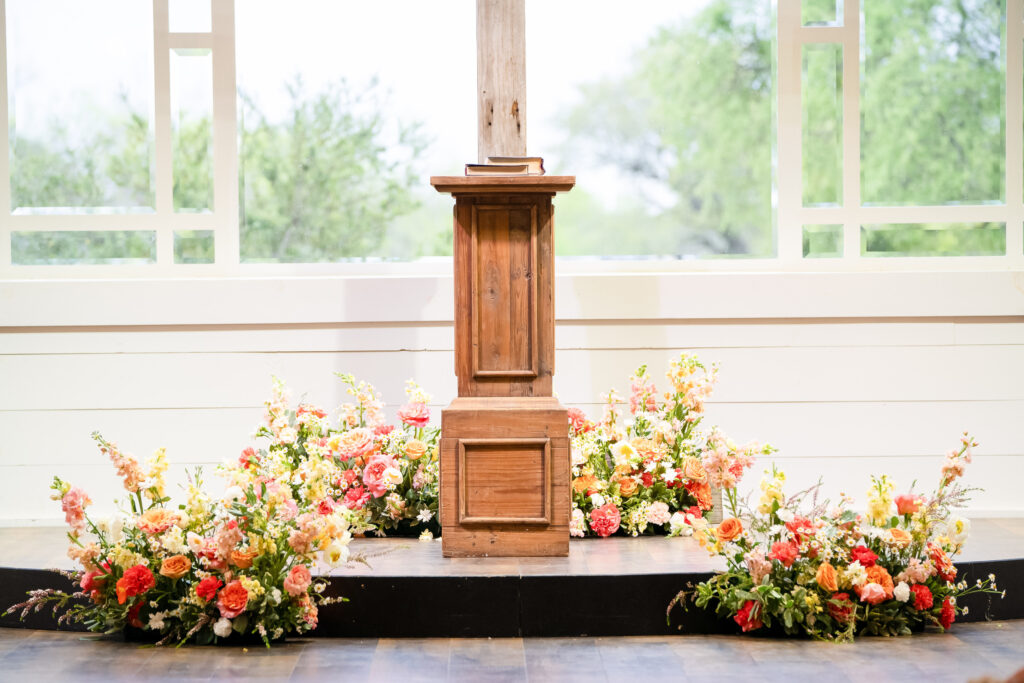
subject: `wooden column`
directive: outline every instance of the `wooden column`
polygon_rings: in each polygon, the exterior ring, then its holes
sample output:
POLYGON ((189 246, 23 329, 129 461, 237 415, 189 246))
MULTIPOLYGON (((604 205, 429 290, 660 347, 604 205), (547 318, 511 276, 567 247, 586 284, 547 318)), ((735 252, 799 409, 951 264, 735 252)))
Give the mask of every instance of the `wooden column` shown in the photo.
POLYGON ((441 503, 442 547, 444 556, 563 556, 568 554, 570 501, 568 425, 566 411, 552 394, 554 363, 554 271, 552 197, 574 186, 573 176, 456 177, 432 177, 436 190, 454 195, 455 363, 459 395, 442 413, 441 464, 441 503))
POLYGON ((488 156, 526 156, 526 74, 525 51, 525 0, 476 0, 477 38, 478 114, 478 161, 483 164, 488 156))

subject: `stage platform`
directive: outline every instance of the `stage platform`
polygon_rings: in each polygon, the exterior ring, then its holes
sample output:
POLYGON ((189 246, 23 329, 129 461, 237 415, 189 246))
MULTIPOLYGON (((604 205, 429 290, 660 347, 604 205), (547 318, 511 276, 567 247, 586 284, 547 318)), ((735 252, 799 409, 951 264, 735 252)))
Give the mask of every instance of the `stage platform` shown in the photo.
MULTIPOLYGON (((568 558, 504 558, 486 559, 442 558, 439 540, 395 539, 356 539, 351 546, 352 553, 366 556, 368 564, 355 563, 329 572, 330 593, 348 597, 349 602, 323 609, 315 636, 378 637, 506 637, 650 635, 733 632, 733 625, 695 609, 673 611, 671 625, 666 624, 665 608, 674 595, 689 583, 706 579, 722 566, 689 538, 644 537, 640 538, 573 539, 568 558)), ((1006 599, 971 596, 966 621, 1024 618, 1024 519, 973 519, 971 535, 957 563, 961 577, 969 581, 995 573, 1001 588, 1008 590, 1006 599)), ((70 568, 63 528, 0 528, 0 604, 4 607, 24 599, 24 591, 31 588, 67 586, 67 581, 45 568, 70 568)), ((37 614, 23 625, 35 628, 56 628, 51 618, 37 614)), ((19 626, 16 616, 0 619, 1 626, 19 626)))

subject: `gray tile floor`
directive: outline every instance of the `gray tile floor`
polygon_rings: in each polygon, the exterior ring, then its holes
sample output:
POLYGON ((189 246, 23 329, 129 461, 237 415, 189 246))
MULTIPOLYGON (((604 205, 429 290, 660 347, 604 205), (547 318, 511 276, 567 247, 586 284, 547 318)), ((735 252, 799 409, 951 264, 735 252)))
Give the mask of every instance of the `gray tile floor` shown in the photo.
POLYGON ((900 639, 865 638, 852 645, 731 636, 694 636, 548 639, 298 639, 269 650, 259 647, 223 647, 153 648, 77 634, 0 628, 0 680, 36 681, 101 680, 111 683, 129 680, 241 680, 440 681, 627 681, 631 679, 667 681, 870 681, 965 681, 990 676, 1000 681, 1024 666, 1024 620, 958 625, 948 634, 929 633, 900 639))

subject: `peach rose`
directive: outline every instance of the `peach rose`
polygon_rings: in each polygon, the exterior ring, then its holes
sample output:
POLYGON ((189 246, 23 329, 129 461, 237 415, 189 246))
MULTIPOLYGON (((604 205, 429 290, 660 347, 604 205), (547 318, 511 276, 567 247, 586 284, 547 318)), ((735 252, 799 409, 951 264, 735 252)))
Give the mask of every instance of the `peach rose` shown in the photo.
POLYGON ((664 448, 651 439, 640 438, 632 440, 631 444, 644 461, 647 462, 660 459, 664 454, 664 448))
POLYGON ((420 440, 414 439, 406 443, 404 451, 407 458, 411 460, 417 460, 423 456, 426 451, 426 444, 420 440))
POLYGON ((283 586, 288 594, 294 596, 298 596, 305 593, 311 582, 311 575, 307 568, 303 565, 296 565, 291 570, 283 582, 283 586))
POLYGON ((622 497, 627 498, 635 494, 638 488, 637 481, 629 476, 618 481, 620 493, 622 497))
POLYGON ((699 483, 705 483, 707 480, 707 474, 705 469, 698 459, 694 458, 687 458, 684 460, 683 477, 692 481, 699 483))
POLYGON ((878 583, 867 583, 859 589, 859 594, 860 600, 868 603, 872 605, 876 605, 882 602, 886 599, 884 590, 878 583))
POLYGON ((596 488, 598 480, 594 475, 582 475, 573 480, 573 489, 575 493, 586 493, 588 490, 596 488))
POLYGON ((192 563, 188 557, 179 554, 164 559, 159 570, 159 574, 170 579, 178 579, 185 575, 190 570, 192 563))
POLYGON ((343 433, 338 440, 337 444, 339 452, 339 456, 343 461, 368 455, 374 448, 374 436, 372 430, 365 428, 356 428, 343 433))
POLYGON ((222 617, 232 619, 244 612, 249 599, 249 595, 247 590, 239 580, 234 580, 222 589, 218 595, 217 606, 222 617))
POLYGON ((164 532, 179 521, 179 517, 177 512, 172 511, 161 508, 154 508, 147 511, 141 515, 137 522, 138 528, 147 534, 152 535, 164 532))
POLYGON ((241 569, 247 569, 251 567, 254 559, 261 554, 259 551, 251 548, 247 550, 232 550, 230 556, 231 563, 241 569))
POLYGON ((726 542, 731 541, 739 536, 743 531, 743 526, 740 520, 733 518, 728 518, 723 520, 715 530, 715 534, 719 542, 726 542))
POLYGON ((823 562, 819 567, 816 574, 816 582, 822 589, 830 593, 838 590, 837 574, 834 566, 827 562, 823 562))
POLYGON ((906 530, 897 528, 890 529, 890 535, 892 544, 899 548, 906 548, 912 543, 912 537, 906 530))
POLYGON ((706 483, 703 483, 691 489, 687 489, 694 495, 701 510, 709 510, 712 508, 713 504, 712 494, 710 485, 706 483))

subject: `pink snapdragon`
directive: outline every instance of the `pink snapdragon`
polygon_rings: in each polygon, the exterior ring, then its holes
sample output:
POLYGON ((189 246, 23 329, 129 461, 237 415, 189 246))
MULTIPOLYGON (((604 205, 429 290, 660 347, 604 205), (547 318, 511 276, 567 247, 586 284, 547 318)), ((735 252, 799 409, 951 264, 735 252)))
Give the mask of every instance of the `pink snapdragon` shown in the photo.
POLYGON ((91 500, 83 490, 77 487, 72 487, 65 493, 61 499, 61 503, 62 509, 65 514, 66 523, 76 531, 80 532, 84 530, 86 526, 86 522, 84 508, 91 504, 91 500))

